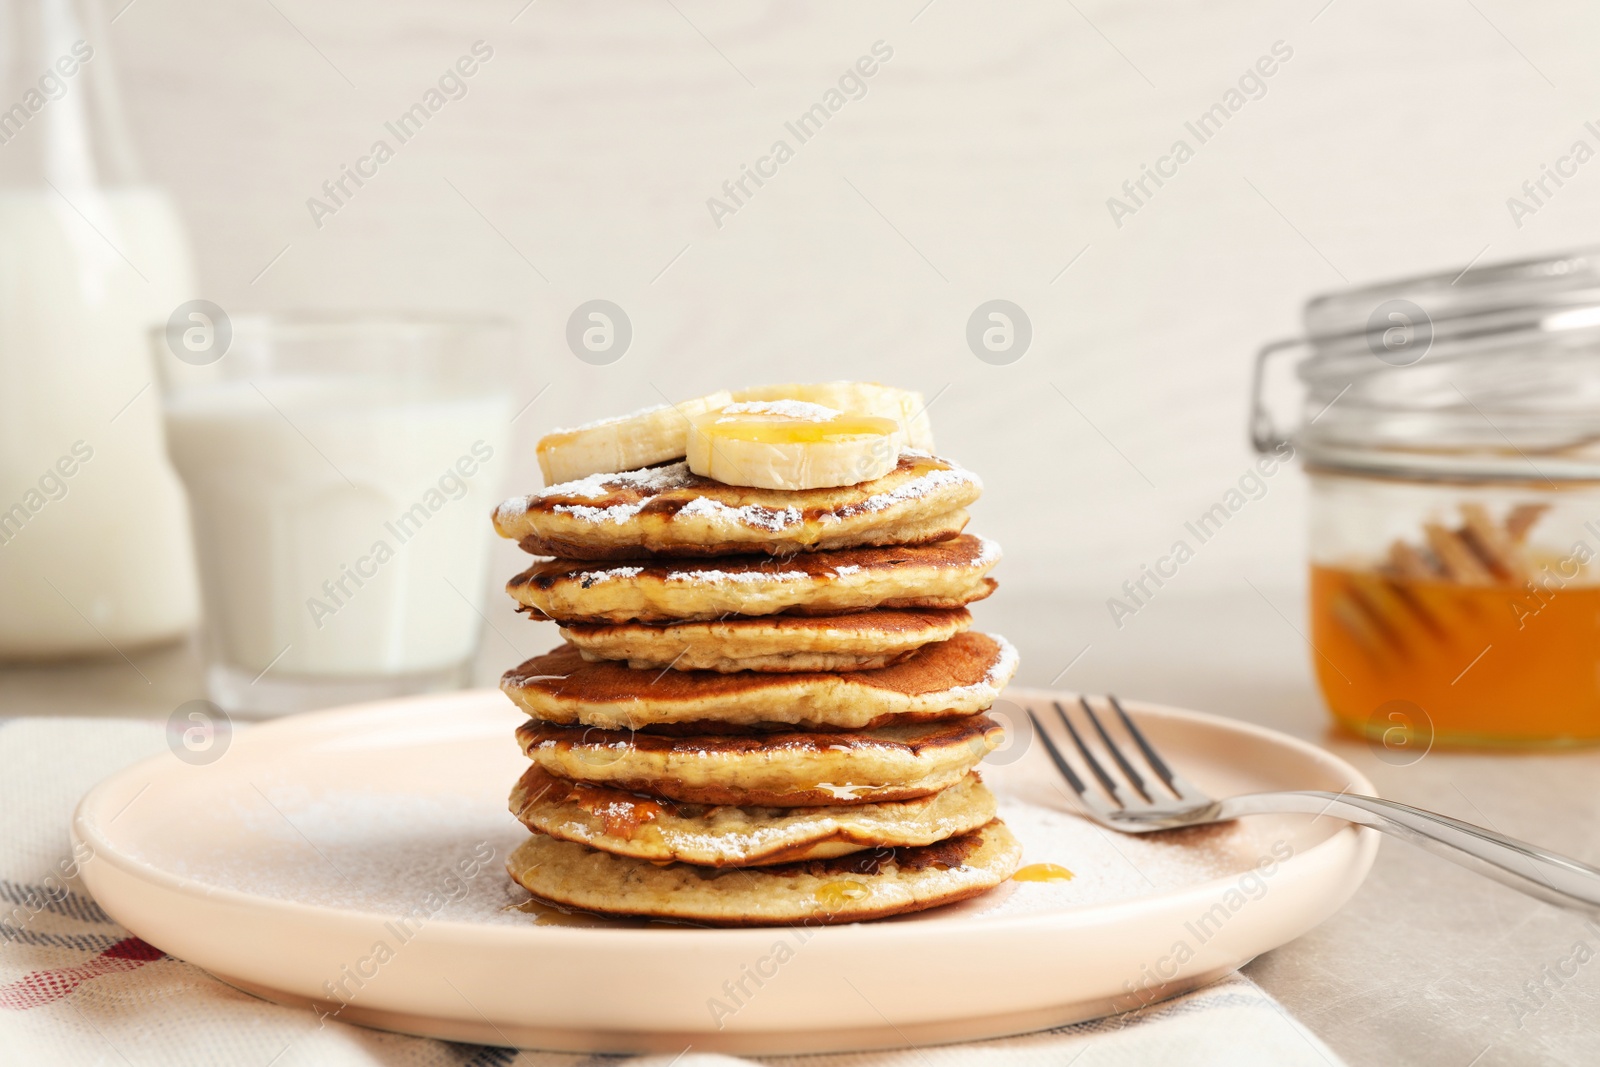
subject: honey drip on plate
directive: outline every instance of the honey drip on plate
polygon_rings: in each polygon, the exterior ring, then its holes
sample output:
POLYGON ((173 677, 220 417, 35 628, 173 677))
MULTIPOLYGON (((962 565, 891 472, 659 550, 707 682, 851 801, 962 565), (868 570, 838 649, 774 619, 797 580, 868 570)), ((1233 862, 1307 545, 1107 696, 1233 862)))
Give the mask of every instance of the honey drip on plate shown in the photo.
POLYGON ((850 880, 839 880, 826 883, 814 891, 814 899, 826 909, 837 910, 852 900, 858 900, 867 896, 869 891, 863 883, 850 880))
POLYGON ((596 917, 569 913, 563 911, 534 899, 530 899, 518 904, 505 906, 502 911, 514 911, 534 916, 538 925, 589 927, 597 925, 596 917))
POLYGON ((1022 867, 1013 874, 1012 880, 1020 882, 1061 882, 1073 880, 1074 872, 1054 863, 1038 863, 1022 867))

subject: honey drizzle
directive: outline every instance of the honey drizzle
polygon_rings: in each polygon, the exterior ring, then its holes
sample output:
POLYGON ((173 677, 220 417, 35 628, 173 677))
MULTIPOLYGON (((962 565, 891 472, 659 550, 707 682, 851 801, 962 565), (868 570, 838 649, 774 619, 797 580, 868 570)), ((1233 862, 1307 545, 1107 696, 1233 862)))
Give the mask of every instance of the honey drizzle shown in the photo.
POLYGON ((846 903, 866 897, 869 893, 868 887, 860 882, 846 879, 828 882, 816 889, 813 895, 817 903, 829 911, 834 911, 843 907, 846 903))
POLYGON ((826 420, 808 420, 751 414, 703 420, 697 426, 697 431, 710 437, 761 443, 800 444, 831 441, 843 437, 866 436, 891 436, 899 431, 899 426, 894 420, 872 416, 845 414, 826 420))
POLYGON ((595 917, 581 915, 564 911, 535 899, 530 899, 520 903, 506 906, 501 911, 513 911, 534 916, 538 925, 589 927, 596 925, 595 917))

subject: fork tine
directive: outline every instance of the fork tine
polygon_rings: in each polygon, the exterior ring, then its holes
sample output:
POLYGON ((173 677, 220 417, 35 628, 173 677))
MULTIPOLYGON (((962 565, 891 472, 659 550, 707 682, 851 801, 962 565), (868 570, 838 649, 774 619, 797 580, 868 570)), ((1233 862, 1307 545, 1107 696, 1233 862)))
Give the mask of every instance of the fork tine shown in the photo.
POLYGON ((1066 746, 1053 739, 1033 706, 1023 705, 1024 712, 1058 771, 1076 794, 1075 798, 1061 789, 1063 797, 1074 803, 1080 814, 1101 826, 1124 833, 1138 834, 1217 821, 1220 804, 1185 781, 1165 762, 1114 695, 1105 697, 1138 747, 1151 773, 1160 778, 1177 799, 1153 798, 1154 784, 1138 770, 1112 736, 1086 696, 1077 699, 1118 771, 1127 776, 1119 781, 1089 747, 1061 701, 1050 701, 1085 765, 1101 788, 1093 791, 1065 755, 1066 746))
POLYGON ((1085 796, 1086 786, 1078 776, 1048 734, 1031 708, 1025 708, 1026 713, 1033 725, 1036 735, 1041 738, 1054 764, 1080 798, 1085 796))
POLYGON ((1117 713, 1125 728, 1138 746, 1149 765, 1175 795, 1186 800, 1204 800, 1207 796, 1170 769, 1128 714, 1116 696, 1108 694, 1108 700, 1117 713))
POLYGON ((1106 771, 1087 746, 1059 701, 1054 701, 1053 705, 1078 750, 1093 774, 1107 793, 1122 807, 1128 807, 1127 799, 1124 792, 1117 783, 1106 771))
POLYGON ((1112 818, 1119 809, 1089 790, 1084 781, 1075 771, 1031 707, 1025 707, 1026 712, 1038 737, 1043 741, 1050 757, 1058 770, 1076 793, 1075 802, 1080 814, 1103 825, 1113 826, 1112 818))
POLYGON ((1087 697, 1080 694, 1079 702, 1110 755, 1133 787, 1145 801, 1153 803, 1154 799, 1146 787, 1144 779, 1135 769, 1109 734, 1096 714, 1087 697))

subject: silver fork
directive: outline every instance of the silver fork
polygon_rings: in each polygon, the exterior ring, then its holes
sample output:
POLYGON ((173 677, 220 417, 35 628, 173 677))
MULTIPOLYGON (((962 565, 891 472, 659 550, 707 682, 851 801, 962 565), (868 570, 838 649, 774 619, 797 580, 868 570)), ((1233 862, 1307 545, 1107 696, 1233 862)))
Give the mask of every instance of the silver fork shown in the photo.
POLYGON ((1115 697, 1105 697, 1138 754, 1133 758, 1119 745, 1085 696, 1078 698, 1082 711, 1118 774, 1111 774, 1058 700, 1052 705, 1089 774, 1105 795, 1093 789, 1068 760, 1031 706, 1024 708, 1056 767, 1076 795, 1080 813, 1099 825, 1123 833, 1136 834, 1216 823, 1251 814, 1278 813, 1326 815, 1391 834, 1511 887, 1561 907, 1600 911, 1600 869, 1548 850, 1463 821, 1383 799, 1341 792, 1295 791, 1257 793, 1214 799, 1183 778, 1165 762, 1115 697), (1141 763, 1150 774, 1141 774, 1134 763, 1141 763))

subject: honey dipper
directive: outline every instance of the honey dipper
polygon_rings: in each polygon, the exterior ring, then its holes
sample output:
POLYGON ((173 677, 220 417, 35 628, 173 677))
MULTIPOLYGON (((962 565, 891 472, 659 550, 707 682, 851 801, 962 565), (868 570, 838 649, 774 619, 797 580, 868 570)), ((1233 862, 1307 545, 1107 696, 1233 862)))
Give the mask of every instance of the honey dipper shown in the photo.
POLYGON ((1500 584, 1522 586, 1532 574, 1526 551, 1527 535, 1549 505, 1524 503, 1509 509, 1503 522, 1495 522, 1481 503, 1461 504, 1462 525, 1452 528, 1438 522, 1424 523, 1424 543, 1419 545, 1398 539, 1391 544, 1386 559, 1370 572, 1346 574, 1347 583, 1331 606, 1332 615, 1374 661, 1383 666, 1404 660, 1412 643, 1417 640, 1449 642, 1452 628, 1417 597, 1408 582, 1425 581, 1479 586, 1500 584))

